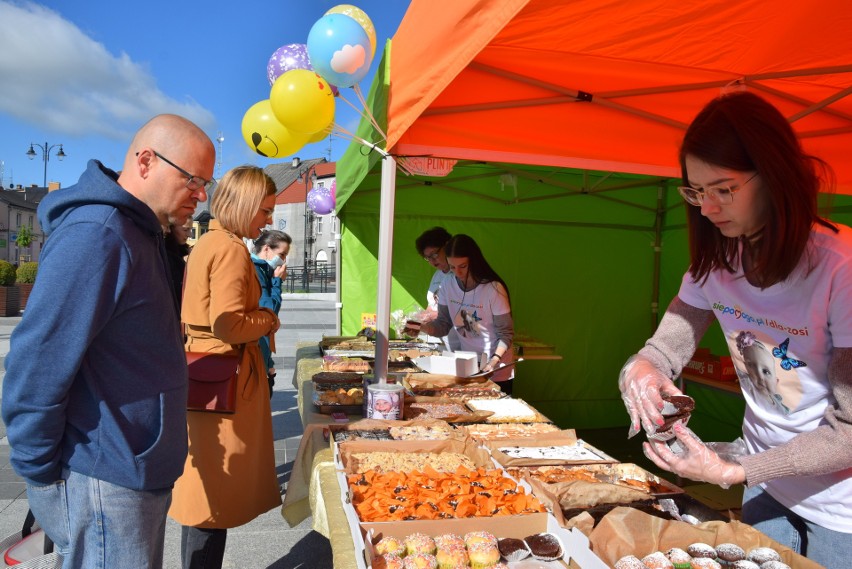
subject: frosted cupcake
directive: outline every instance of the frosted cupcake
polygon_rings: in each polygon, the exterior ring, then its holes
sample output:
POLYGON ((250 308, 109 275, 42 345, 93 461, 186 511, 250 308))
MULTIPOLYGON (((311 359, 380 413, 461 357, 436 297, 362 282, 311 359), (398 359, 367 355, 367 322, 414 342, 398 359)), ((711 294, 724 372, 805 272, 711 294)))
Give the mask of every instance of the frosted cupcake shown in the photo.
POLYGON ((399 556, 391 554, 383 554, 385 555, 380 555, 373 558, 372 565, 373 569, 404 569, 404 562, 399 556))
POLYGON ((497 538, 491 533, 484 531, 475 531, 465 534, 464 539, 465 544, 468 548, 481 543, 492 545, 496 547, 498 542, 497 538))
POLYGON ((426 553, 414 553, 406 556, 403 560, 403 569, 437 569, 437 561, 434 555, 426 553))
POLYGON ((434 540, 437 548, 445 548, 457 545, 464 547, 465 543, 463 538, 457 534, 447 533, 435 537, 434 540))
POLYGON ((438 569, 455 569, 468 567, 469 560, 467 551, 462 543, 461 545, 457 544, 437 548, 436 558, 438 565, 438 569))
POLYGON ((410 555, 420 553, 424 553, 432 555, 435 553, 436 547, 434 540, 428 535, 421 533, 414 533, 406 536, 404 543, 405 543, 406 555, 410 555))
POLYGON ((391 554, 401 556, 405 554, 406 548, 404 543, 398 538, 391 536, 386 536, 376 543, 374 547, 375 553, 379 555, 391 554))
POLYGON ((468 555, 471 569, 490 569, 500 561, 500 554, 496 545, 485 543, 478 543, 468 547, 468 555))

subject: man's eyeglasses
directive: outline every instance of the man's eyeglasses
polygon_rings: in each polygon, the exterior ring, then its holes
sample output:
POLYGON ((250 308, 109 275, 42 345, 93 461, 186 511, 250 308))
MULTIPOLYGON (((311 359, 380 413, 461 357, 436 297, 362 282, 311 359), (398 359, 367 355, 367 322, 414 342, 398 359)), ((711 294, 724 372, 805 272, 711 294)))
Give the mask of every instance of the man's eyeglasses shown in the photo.
POLYGON ((207 180, 201 177, 191 174, 187 171, 165 157, 156 151, 152 150, 155 155, 162 160, 176 169, 187 177, 186 188, 191 191, 197 191, 203 188, 208 193, 215 183, 215 179, 207 180))
POLYGON ((713 186, 705 188, 703 191, 687 186, 679 186, 677 189, 686 202, 694 206, 701 206, 706 198, 719 205, 727 205, 733 203, 733 195, 759 174, 757 172, 739 186, 733 185, 725 187, 721 186, 713 186))
POLYGON ((437 260, 439 258, 440 250, 440 249, 435 252, 429 255, 425 255, 424 254, 423 259, 428 262, 437 260))

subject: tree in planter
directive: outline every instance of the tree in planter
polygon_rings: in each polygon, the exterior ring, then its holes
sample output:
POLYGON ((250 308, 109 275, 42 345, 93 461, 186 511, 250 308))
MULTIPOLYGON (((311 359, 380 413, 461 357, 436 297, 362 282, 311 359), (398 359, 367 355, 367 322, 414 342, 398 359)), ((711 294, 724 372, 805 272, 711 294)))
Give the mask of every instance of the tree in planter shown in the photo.
POLYGON ((16 273, 16 285, 19 290, 19 295, 20 309, 24 310, 33 287, 36 278, 38 267, 38 262, 23 262, 18 266, 16 273))
POLYGON ((14 286, 16 278, 16 271, 14 266, 6 260, 0 260, 0 315, 7 316, 17 316, 20 310, 19 297, 19 289, 14 286))
POLYGON ((20 250, 28 248, 32 242, 32 231, 30 227, 26 226, 20 226, 18 230, 16 238, 16 243, 19 249, 20 250))

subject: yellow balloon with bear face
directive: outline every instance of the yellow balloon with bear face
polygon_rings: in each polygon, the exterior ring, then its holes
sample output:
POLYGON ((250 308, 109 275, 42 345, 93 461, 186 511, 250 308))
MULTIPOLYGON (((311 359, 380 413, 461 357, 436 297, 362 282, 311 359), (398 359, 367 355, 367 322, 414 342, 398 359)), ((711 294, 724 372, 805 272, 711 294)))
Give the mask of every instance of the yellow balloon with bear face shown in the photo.
POLYGON ((243 118, 241 128, 245 142, 255 153, 268 158, 280 158, 294 154, 306 144, 310 135, 291 131, 280 123, 273 113, 270 101, 266 99, 256 103, 246 111, 243 118))

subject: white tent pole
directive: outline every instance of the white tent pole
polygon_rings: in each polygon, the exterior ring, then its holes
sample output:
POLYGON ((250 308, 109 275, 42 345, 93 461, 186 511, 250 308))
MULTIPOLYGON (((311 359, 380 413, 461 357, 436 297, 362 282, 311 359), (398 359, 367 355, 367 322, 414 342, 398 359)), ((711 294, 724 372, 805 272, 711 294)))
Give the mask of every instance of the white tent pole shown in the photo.
POLYGON ((387 382, 388 360, 388 351, 390 316, 390 301, 392 282, 393 225, 395 208, 396 161, 391 155, 383 155, 380 202, 379 251, 378 262, 378 288, 376 333, 376 346, 374 366, 374 374, 379 383, 387 382))

